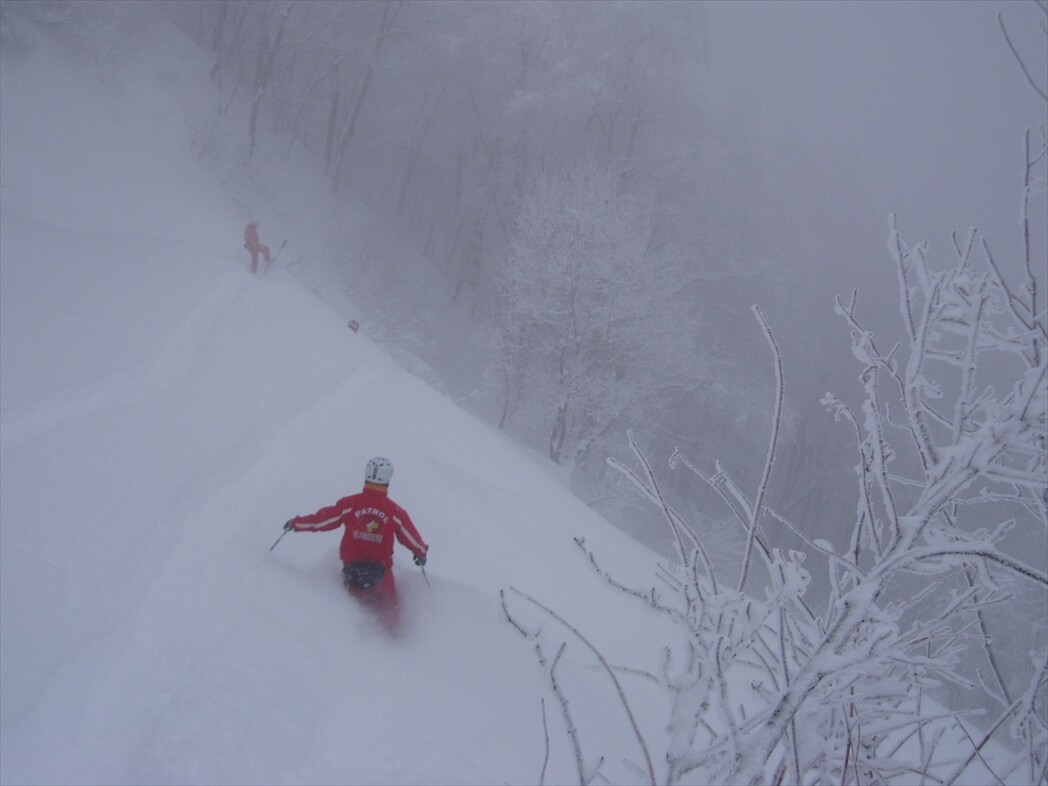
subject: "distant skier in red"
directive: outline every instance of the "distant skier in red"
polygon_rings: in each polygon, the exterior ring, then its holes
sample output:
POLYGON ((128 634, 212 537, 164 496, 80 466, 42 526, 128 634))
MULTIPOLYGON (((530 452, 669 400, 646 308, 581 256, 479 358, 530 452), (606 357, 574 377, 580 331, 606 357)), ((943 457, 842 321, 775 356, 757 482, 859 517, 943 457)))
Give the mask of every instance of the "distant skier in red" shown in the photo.
POLYGON ((267 245, 260 243, 257 223, 249 223, 246 228, 244 233, 245 247, 251 254, 251 270, 253 274, 257 272, 259 252, 262 254, 267 264, 271 262, 271 258, 270 251, 267 245))
POLYGON ((399 612, 396 588, 392 570, 394 545, 394 538, 411 551, 416 565, 425 566, 428 548, 407 513, 387 495, 393 468, 389 459, 375 457, 366 464, 364 491, 341 499, 333 505, 323 508, 311 515, 293 517, 284 525, 285 531, 312 532, 331 530, 344 525, 345 529, 340 546, 340 556, 343 563, 343 582, 350 594, 377 609, 381 622, 391 632, 395 632, 398 624, 399 612))

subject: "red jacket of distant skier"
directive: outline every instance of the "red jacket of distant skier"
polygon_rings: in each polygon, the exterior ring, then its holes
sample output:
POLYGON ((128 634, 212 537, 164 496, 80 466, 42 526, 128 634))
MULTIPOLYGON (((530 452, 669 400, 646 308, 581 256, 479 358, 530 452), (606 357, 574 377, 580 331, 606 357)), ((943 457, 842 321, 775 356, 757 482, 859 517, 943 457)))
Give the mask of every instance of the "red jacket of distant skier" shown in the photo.
POLYGON ((331 530, 344 525, 345 529, 341 543, 340 556, 344 563, 367 560, 382 562, 389 570, 393 565, 394 537, 417 557, 424 557, 429 550, 405 510, 388 497, 386 487, 368 483, 362 492, 341 499, 333 505, 323 508, 311 515, 294 517, 290 522, 295 531, 320 531, 331 530))

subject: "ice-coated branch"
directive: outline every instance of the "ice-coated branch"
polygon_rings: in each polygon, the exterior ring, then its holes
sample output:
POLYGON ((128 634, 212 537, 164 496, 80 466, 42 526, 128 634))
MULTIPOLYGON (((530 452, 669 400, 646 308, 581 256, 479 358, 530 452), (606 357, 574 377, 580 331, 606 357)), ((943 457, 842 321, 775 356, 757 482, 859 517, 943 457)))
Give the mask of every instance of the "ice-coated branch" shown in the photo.
POLYGON ((914 320, 910 286, 907 275, 906 268, 908 253, 903 247, 897 224, 897 217, 894 213, 889 216, 890 237, 888 246, 892 254, 899 283, 900 309, 911 340, 916 337, 916 328, 914 320))
MULTIPOLYGON (((1038 280, 1033 268, 1031 231, 1029 215, 1029 205, 1034 189, 1034 179, 1032 175, 1034 166, 1048 154, 1048 140, 1042 135, 1041 149, 1036 156, 1031 156, 1030 129, 1026 128, 1024 135, 1024 150, 1026 161, 1023 194, 1021 205, 1021 221, 1024 239, 1024 260, 1026 276, 1026 287, 1030 302, 1029 309, 1035 325, 1044 328, 1048 327, 1045 320, 1038 318, 1038 280)), ((1035 339, 1032 346, 1033 354, 1033 364, 1038 365, 1040 361, 1041 348, 1035 339)), ((1046 130, 1042 126, 1042 133, 1046 130)), ((1048 331, 1043 332, 1048 336, 1048 331)))
MULTIPOLYGON (((681 565, 689 565, 689 550, 685 544, 683 535, 687 533, 689 538, 701 555, 709 576, 713 593, 717 594, 719 590, 715 570, 709 554, 695 530, 669 505, 659 487, 652 468, 646 457, 636 443, 632 430, 627 430, 627 436, 631 449, 645 471, 646 479, 642 479, 630 468, 613 458, 607 460, 608 464, 629 479, 644 496, 658 506, 671 529, 681 565)), ((696 594, 702 595, 701 584, 697 575, 693 577, 696 594)))
POLYGON ((986 238, 981 238, 981 245, 988 264, 994 274, 998 284, 1006 296, 1006 301, 1015 319, 1028 331, 1034 334, 1038 332, 1044 335, 1046 331, 1045 324, 1036 322, 1037 315, 1031 311, 1031 308, 1012 292, 1000 270, 986 238))
MULTIPOLYGON (((915 442, 925 471, 935 459, 935 449, 925 419, 926 414, 943 422, 949 422, 925 404, 921 397, 921 392, 926 384, 926 379, 918 373, 919 364, 915 364, 913 354, 907 364, 906 377, 900 376, 894 357, 898 347, 893 348, 888 356, 883 356, 879 351, 871 333, 858 322, 854 314, 855 302, 855 291, 847 308, 836 298, 836 312, 845 318, 852 331, 852 348, 854 356, 865 365, 863 380, 867 379, 873 368, 879 367, 884 369, 898 385, 909 422, 906 426, 898 425, 909 430, 915 442)), ((923 317, 918 326, 914 327, 914 343, 922 347, 922 357, 926 350, 924 337, 930 320, 923 317)), ((931 291, 923 316, 927 317, 938 289, 938 280, 933 284, 925 282, 931 291)), ((913 303, 908 292, 901 307, 912 317, 913 303)), ((835 408, 839 418, 839 402, 833 399, 835 408)), ((901 240, 897 237, 896 242, 901 250, 901 240)), ((905 272, 900 274, 905 282, 905 272)))
POLYGON ((937 560, 950 557, 964 557, 972 559, 986 559, 1005 567, 1016 575, 1048 588, 1048 574, 1005 554, 986 544, 972 544, 956 543, 912 548, 900 554, 895 558, 884 562, 880 568, 881 574, 888 576, 927 560, 937 560))
POLYGON ((860 580, 865 577, 865 573, 854 563, 836 554, 832 550, 821 545, 810 538, 787 519, 779 514, 775 510, 768 508, 768 513, 774 518, 789 529, 800 538, 814 551, 823 555, 831 562, 844 568, 848 573, 852 574, 860 580))
POLYGON ((969 229, 968 236, 964 245, 963 250, 957 239, 956 231, 950 234, 953 241, 954 247, 960 261, 960 267, 965 268, 968 266, 978 233, 977 229, 973 227, 969 229))
POLYGON ((979 294, 978 303, 971 308, 974 312, 971 318, 971 326, 964 363, 962 371, 961 391, 955 402, 953 441, 954 445, 960 440, 970 416, 973 405, 972 401, 975 393, 975 381, 977 366, 977 355, 984 310, 989 299, 989 294, 984 291, 979 294))
POLYGON ((550 749, 548 724, 544 697, 541 697, 541 704, 544 739, 545 745, 543 763, 539 780, 539 785, 544 786, 547 767, 548 766, 550 749))
POLYGON ((892 535, 888 548, 901 537, 900 518, 887 468, 892 454, 884 433, 878 389, 876 367, 867 370, 864 379, 866 391, 866 398, 863 404, 863 411, 865 416, 864 425, 869 438, 872 474, 881 491, 882 501, 891 525, 892 535))
POLYGON ((904 376, 903 403, 910 422, 910 429, 918 447, 923 468, 927 471, 929 467, 938 462, 938 455, 926 421, 922 394, 925 384, 923 369, 930 332, 938 314, 939 296, 941 280, 937 277, 933 286, 928 294, 921 320, 913 341, 904 376))
MULTIPOLYGON (((781 661, 783 672, 784 683, 787 687, 790 682, 789 658, 787 652, 786 638, 788 627, 786 610, 780 607, 779 630, 779 640, 781 661)), ((796 718, 791 718, 787 741, 790 747, 790 764, 793 768, 794 782, 801 783, 802 775, 797 739, 796 718)))
MULTIPOLYGON (((512 626, 523 636, 534 643, 535 652, 541 666, 546 672, 550 682, 550 686, 561 707, 567 734, 571 742, 575 757, 580 786, 588 786, 599 768, 599 762, 592 775, 587 772, 576 726, 570 708, 570 704, 557 678, 556 669, 566 648, 566 642, 561 642, 556 655, 550 664, 538 639, 541 629, 534 632, 527 631, 522 624, 517 621, 509 610, 504 590, 500 590, 500 600, 503 613, 512 626)), ((542 706, 546 745, 541 781, 544 777, 549 756, 549 745, 548 728, 546 724, 545 704, 543 699, 542 706)))
POLYGON ((670 615, 677 623, 684 623, 685 612, 670 607, 660 602, 653 587, 649 592, 643 592, 625 585, 613 577, 606 569, 599 565, 593 552, 586 547, 583 538, 574 538, 575 542, 586 555, 595 571, 613 587, 649 605, 655 610, 670 615))
MULTIPOLYGON (((684 462, 693 472, 718 493, 741 526, 749 542, 749 534, 752 530, 751 523, 754 518, 752 505, 741 490, 730 477, 718 461, 716 465, 716 474, 711 477, 707 477, 679 454, 675 453, 671 460, 671 466, 675 458, 684 462)), ((758 525, 753 542, 758 546, 766 564, 770 567, 771 550, 768 545, 765 538, 758 525)))
POLYGON ((1037 716, 1036 708, 1038 693, 1048 682, 1048 653, 1042 653, 1040 666, 1030 683, 1027 689, 1017 702, 1017 713, 1012 730, 1012 736, 1017 739, 1025 735, 1032 739, 1033 735, 1032 726, 1035 722, 1042 726, 1042 732, 1048 731, 1048 727, 1044 727, 1044 721, 1037 716))
MULTIPOLYGON (((613 670, 599 650, 576 628, 554 611, 531 596, 515 588, 511 588, 517 594, 548 614, 574 634, 596 657, 610 678, 622 704, 635 736, 644 756, 651 785, 655 786, 656 778, 649 748, 640 730, 628 700, 613 670)), ((581 751, 576 747, 580 764, 580 775, 582 775, 581 758, 581 751)), ((562 644, 557 656, 558 660, 565 646, 562 644)), ((555 661, 551 673, 556 665, 555 661)), ((577 733, 575 739, 577 745, 577 733)))
POLYGON ((738 586, 740 593, 745 588, 758 526, 763 510, 763 506, 769 480, 774 463, 780 428, 784 396, 784 384, 781 354, 774 337, 759 307, 755 305, 751 308, 773 352, 775 365, 776 395, 770 442, 761 479, 752 509, 747 542, 744 553, 743 564, 738 586))
POLYGON ((1003 16, 998 13, 998 20, 1000 27, 1008 46, 1028 83, 1042 100, 1048 102, 1048 93, 1045 88, 1039 85, 1030 72, 1025 60, 1024 60, 1020 51, 1013 41, 1003 21, 1003 16))
POLYGON ((973 745, 973 749, 969 756, 944 780, 944 784, 953 785, 957 780, 974 761, 980 754, 983 749, 997 731, 1019 706, 1019 702, 1017 700, 1004 712, 987 732, 979 744, 973 745))
POLYGON ((1007 469, 994 469, 984 472, 986 478, 995 482, 1005 483, 1017 487, 1024 487, 1035 491, 1044 490, 1045 481, 1043 473, 1031 472, 1025 472, 1007 469))

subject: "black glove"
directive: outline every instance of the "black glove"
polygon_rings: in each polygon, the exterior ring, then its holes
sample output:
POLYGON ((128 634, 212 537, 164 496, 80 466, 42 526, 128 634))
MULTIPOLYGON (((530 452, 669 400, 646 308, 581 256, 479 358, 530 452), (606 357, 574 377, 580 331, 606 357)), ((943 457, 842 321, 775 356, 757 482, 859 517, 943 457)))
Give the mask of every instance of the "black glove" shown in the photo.
POLYGON ((414 555, 414 563, 420 567, 425 566, 426 562, 426 557, 424 556, 414 555))
POLYGON ((293 524, 294 519, 289 519, 285 524, 283 528, 285 532, 291 531, 294 529, 293 524))

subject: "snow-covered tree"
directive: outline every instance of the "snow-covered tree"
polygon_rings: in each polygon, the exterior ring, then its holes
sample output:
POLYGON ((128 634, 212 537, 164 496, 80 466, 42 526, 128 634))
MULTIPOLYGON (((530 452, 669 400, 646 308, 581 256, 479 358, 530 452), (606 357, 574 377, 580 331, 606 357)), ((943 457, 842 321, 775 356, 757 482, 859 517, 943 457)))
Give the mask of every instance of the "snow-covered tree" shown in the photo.
POLYGON ((520 400, 532 405, 547 435, 549 456, 556 462, 574 461, 625 415, 651 383, 644 374, 659 351, 657 325, 668 309, 666 284, 670 282, 672 253, 651 250, 651 223, 649 206, 623 191, 618 176, 605 165, 590 159, 541 175, 523 199, 499 282, 499 348, 502 359, 507 409, 520 400))

